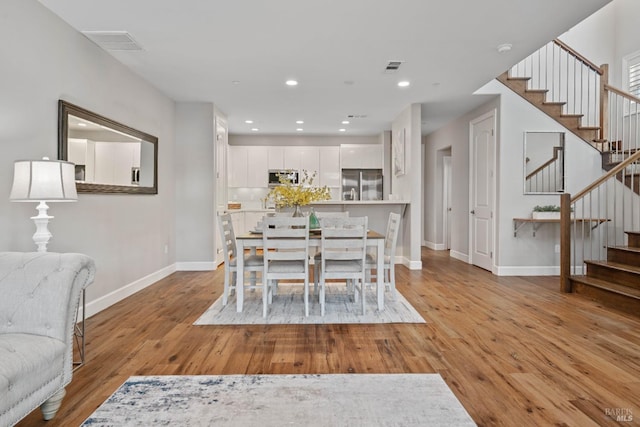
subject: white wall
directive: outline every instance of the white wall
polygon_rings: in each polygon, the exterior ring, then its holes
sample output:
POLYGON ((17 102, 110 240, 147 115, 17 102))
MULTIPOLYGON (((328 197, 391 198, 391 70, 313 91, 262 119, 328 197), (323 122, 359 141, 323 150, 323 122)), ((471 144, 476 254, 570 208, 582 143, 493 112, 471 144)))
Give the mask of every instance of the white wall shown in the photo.
POLYGON ((424 236, 427 246, 434 248, 444 245, 444 237, 441 229, 442 223, 442 183, 443 171, 442 158, 443 150, 450 150, 452 159, 452 214, 450 227, 451 231, 451 255, 460 259, 467 260, 469 252, 468 248, 469 200, 469 121, 499 107, 499 100, 494 97, 488 98, 488 102, 452 122, 446 126, 424 137, 425 151, 425 204, 424 223, 425 231, 424 236))
POLYGON ((176 190, 176 259, 179 270, 192 270, 215 269, 214 256, 215 226, 215 197, 214 128, 214 106, 210 103, 177 103, 175 125, 176 133, 175 168, 176 190))
POLYGON ((498 188, 497 211, 494 215, 498 232, 497 248, 495 247, 497 274, 506 275, 558 274, 559 256, 554 250, 559 241, 559 226, 555 224, 542 226, 533 238, 531 226, 526 224, 518 233, 518 237, 514 237, 513 218, 530 217, 532 208, 536 205, 559 205, 559 195, 525 195, 523 189, 524 149, 524 132, 531 131, 565 132, 565 158, 566 192, 575 194, 602 174, 600 154, 588 144, 568 131, 555 121, 500 83, 494 80, 483 87, 478 93, 491 94, 500 94, 498 130, 499 139, 498 148, 498 168, 497 176, 498 188))
POLYGON ((626 89, 622 82, 622 58, 640 50, 640 26, 638 22, 640 15, 640 2, 636 0, 615 0, 576 26, 559 37, 561 39, 597 65, 609 64, 609 81, 612 85, 621 89, 626 89))
POLYGON ((422 198, 423 191, 422 182, 421 128, 421 104, 412 104, 400 113, 392 123, 391 137, 393 146, 403 128, 405 133, 405 174, 398 176, 393 175, 393 162, 392 166, 391 187, 390 192, 397 198, 411 201, 402 220, 402 252, 405 258, 404 262, 410 269, 418 269, 422 268, 421 258, 422 226, 421 220, 422 198))
POLYGON ((36 249, 32 239, 35 224, 28 218, 36 213, 34 203, 11 203, 8 198, 11 185, 14 161, 20 159, 57 158, 57 101, 62 99, 158 137, 159 141, 158 195, 98 195, 80 194, 78 203, 51 203, 49 213, 55 217, 50 225, 53 238, 48 248, 52 252, 83 252, 96 260, 97 274, 95 282, 87 291, 89 313, 94 312, 115 299, 125 296, 121 288, 132 284, 128 291, 151 282, 159 275, 166 274, 174 263, 175 209, 175 196, 173 164, 174 142, 174 102, 129 70, 34 0, 3 0, 0 18, 0 56, 2 63, 0 72, 0 250, 29 251, 36 249))

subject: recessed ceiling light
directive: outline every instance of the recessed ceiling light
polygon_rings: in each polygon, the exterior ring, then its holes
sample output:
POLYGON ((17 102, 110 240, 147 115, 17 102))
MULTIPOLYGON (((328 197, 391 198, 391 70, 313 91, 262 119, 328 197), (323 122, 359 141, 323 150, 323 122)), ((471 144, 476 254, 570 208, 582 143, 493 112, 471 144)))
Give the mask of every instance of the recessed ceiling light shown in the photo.
POLYGON ((252 124, 253 122, 253 120, 245 120, 245 123, 248 124, 252 124))
POLYGON ((505 43, 497 46, 497 51, 500 53, 505 53, 509 52, 512 48, 512 44, 508 43, 505 43))
POLYGON ((345 124, 350 124, 350 122, 348 120, 344 120, 340 123, 345 124))
POLYGON ((304 121, 302 120, 298 120, 297 119, 296 124, 304 124, 304 121))
POLYGON ((286 83, 286 85, 291 86, 296 86, 298 85, 298 81, 294 80, 288 80, 284 83, 286 83))
POLYGON ((252 128, 251 131, 252 131, 256 132, 260 130, 257 128, 252 128))
POLYGON ((399 81, 397 85, 400 87, 408 87, 410 84, 410 82, 408 81, 399 81))
POLYGON ((346 132, 346 129, 345 128, 341 128, 340 127, 339 132, 346 132))
POLYGON ((303 131, 303 128, 297 128, 296 131, 301 132, 303 131))

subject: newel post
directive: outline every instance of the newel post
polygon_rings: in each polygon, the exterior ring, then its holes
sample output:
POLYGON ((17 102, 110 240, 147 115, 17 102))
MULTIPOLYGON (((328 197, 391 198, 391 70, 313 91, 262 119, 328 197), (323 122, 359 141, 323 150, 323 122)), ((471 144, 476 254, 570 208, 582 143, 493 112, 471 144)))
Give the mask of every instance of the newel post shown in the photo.
POLYGON ((560 291, 564 293, 568 293, 572 292, 570 279, 571 271, 571 195, 566 193, 561 194, 560 207, 561 216, 560 221, 560 283, 561 281, 560 291))
POLYGON ((609 100, 607 88, 608 82, 608 64, 602 64, 600 67, 602 73, 600 77, 600 118, 599 116, 600 124, 600 141, 603 142, 607 139, 609 123, 608 124, 609 116, 609 100))

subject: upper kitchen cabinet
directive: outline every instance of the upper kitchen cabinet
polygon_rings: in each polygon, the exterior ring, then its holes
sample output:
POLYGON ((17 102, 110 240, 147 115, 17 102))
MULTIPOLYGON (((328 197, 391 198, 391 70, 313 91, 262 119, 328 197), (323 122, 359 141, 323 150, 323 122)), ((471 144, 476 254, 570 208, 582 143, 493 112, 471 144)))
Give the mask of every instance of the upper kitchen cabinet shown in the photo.
POLYGON ((269 167, 268 163, 264 160, 268 158, 268 147, 260 146, 248 147, 247 165, 247 187, 268 187, 268 171, 269 167))
POLYGON ((267 155, 268 169, 273 170, 282 170, 285 168, 284 163, 284 157, 285 147, 281 146, 268 146, 267 148, 268 152, 267 155))
POLYGON ((329 146, 325 147, 319 147, 319 154, 320 164, 319 173, 319 185, 334 188, 340 187, 340 147, 336 146, 329 146))
POLYGON ((247 187, 248 155, 248 148, 244 146, 228 146, 228 187, 247 187))
POLYGON ((340 147, 341 169, 383 169, 384 157, 383 144, 342 144, 340 147))
POLYGON ((286 147, 284 154, 284 169, 291 169, 301 171, 306 170, 310 175, 318 172, 320 168, 319 151, 319 147, 309 146, 292 147, 286 147))
POLYGON ((268 155, 268 148, 263 146, 229 146, 228 157, 229 172, 228 176, 229 182, 229 187, 262 187, 266 188, 268 185, 268 163, 264 161, 268 155))

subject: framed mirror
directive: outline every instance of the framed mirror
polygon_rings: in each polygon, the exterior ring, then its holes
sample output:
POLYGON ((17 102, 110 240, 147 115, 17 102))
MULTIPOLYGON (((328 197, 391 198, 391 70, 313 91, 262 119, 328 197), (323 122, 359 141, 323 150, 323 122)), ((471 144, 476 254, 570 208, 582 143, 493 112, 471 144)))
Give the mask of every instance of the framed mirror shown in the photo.
POLYGON ((565 136, 564 132, 525 132, 524 141, 524 194, 556 194, 564 192, 565 177, 564 174, 564 162, 565 136))
POLYGON ((112 193, 157 194, 157 175, 158 139, 155 137, 64 101, 59 100, 58 138, 58 159, 70 161, 75 164, 77 191, 85 193, 112 193))

